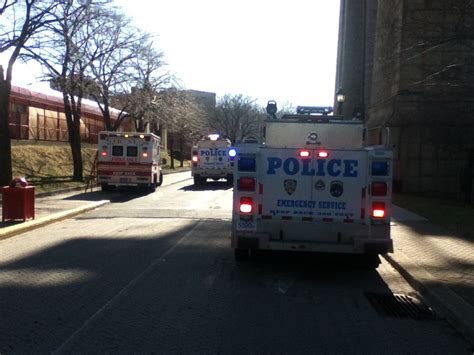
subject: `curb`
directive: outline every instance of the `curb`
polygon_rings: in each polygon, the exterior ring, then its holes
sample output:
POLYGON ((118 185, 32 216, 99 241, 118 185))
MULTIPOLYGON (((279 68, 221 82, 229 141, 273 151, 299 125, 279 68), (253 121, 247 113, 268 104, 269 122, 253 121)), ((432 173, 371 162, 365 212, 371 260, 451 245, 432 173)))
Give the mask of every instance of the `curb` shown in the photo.
MULTIPOLYGON (((82 185, 80 186, 72 187, 54 190, 37 193, 35 193, 35 198, 39 198, 57 195, 60 194, 70 192, 84 190, 89 186, 85 185, 82 185)), ((169 170, 165 172, 163 172, 163 175, 169 175, 186 172, 191 171, 190 167, 187 171, 186 169, 178 171, 169 170)), ((0 192, 0 202, 2 202, 2 195, 0 192)), ((101 186, 99 185, 97 185, 92 187, 97 188, 101 186)), ((187 180, 185 179, 186 180, 181 180, 183 181, 187 180)), ((87 192, 86 190, 85 193, 87 192)))
POLYGON ((467 341, 474 345, 474 308, 463 299, 446 286, 441 284, 437 285, 438 280, 432 275, 419 266, 399 251, 396 251, 396 257, 385 254, 383 256, 405 279, 411 286, 421 294, 446 318, 449 323, 463 334, 467 341), (412 265, 412 271, 409 270, 412 265))
POLYGON ((109 203, 111 202, 108 200, 105 200, 96 202, 83 206, 78 207, 70 210, 58 212, 38 219, 24 222, 24 223, 3 228, 0 231, 0 241, 7 239, 16 235, 36 229, 55 222, 70 218, 89 211, 109 203))

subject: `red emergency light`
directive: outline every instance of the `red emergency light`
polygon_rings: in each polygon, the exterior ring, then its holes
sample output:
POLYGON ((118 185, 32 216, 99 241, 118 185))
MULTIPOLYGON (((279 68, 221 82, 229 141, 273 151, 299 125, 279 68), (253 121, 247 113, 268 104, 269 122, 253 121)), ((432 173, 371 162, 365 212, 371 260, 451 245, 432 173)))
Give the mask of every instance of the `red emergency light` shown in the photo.
POLYGON ((388 188, 386 183, 384 182, 372 182, 371 189, 371 195, 374 196, 386 196, 388 188))
POLYGON ((248 177, 243 177, 238 179, 238 184, 237 182, 238 190, 241 191, 255 191, 256 186, 256 182, 254 178, 248 177))
POLYGON ((194 162, 198 162, 199 159, 198 156, 194 155, 192 158, 193 163, 194 162))
POLYGON ((253 211, 253 199, 249 197, 241 197, 240 202, 239 210, 241 214, 251 214, 253 211))
POLYGON ((385 203, 381 202, 374 202, 372 205, 372 217, 375 218, 385 218, 386 214, 385 203))
POLYGON ((328 151, 318 151, 317 155, 318 155, 319 158, 327 158, 329 155, 328 151))
POLYGON ((107 152, 108 151, 102 151, 101 154, 101 156, 106 157, 108 155, 107 152))
POLYGON ((147 152, 143 152, 142 155, 142 157, 147 158, 148 157, 148 153, 147 152))
POLYGON ((309 158, 310 156, 310 151, 305 149, 299 151, 299 156, 302 158, 309 158))

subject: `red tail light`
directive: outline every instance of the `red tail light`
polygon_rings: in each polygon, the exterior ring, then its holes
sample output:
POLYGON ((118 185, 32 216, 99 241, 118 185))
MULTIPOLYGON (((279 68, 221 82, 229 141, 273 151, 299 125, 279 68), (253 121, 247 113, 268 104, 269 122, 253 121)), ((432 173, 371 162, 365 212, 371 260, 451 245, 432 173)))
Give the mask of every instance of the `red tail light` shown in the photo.
POLYGON ((371 195, 374 196, 386 196, 388 188, 386 183, 384 182, 372 182, 371 189, 371 195))
POLYGON ((249 214, 253 213, 253 202, 252 198, 248 197, 242 197, 241 196, 239 209, 240 213, 245 214, 249 214))
POLYGON ((308 150, 300 150, 299 152, 299 156, 302 158, 309 158, 310 156, 310 151, 308 150))
POLYGON ((198 162, 199 159, 198 156, 193 156, 192 159, 193 162, 198 162))
POLYGON ((102 151, 101 154, 101 156, 106 157, 108 155, 106 151, 102 151))
POLYGON ((240 191, 255 191, 256 186, 256 182, 254 178, 245 177, 241 177, 243 178, 238 179, 238 184, 237 184, 239 192, 240 191))
POLYGON ((318 151, 317 155, 318 155, 319 158, 327 158, 329 155, 328 151, 318 151))
POLYGON ((372 217, 375 218, 385 218, 386 216, 386 212, 385 203, 379 202, 374 202, 372 205, 372 217))

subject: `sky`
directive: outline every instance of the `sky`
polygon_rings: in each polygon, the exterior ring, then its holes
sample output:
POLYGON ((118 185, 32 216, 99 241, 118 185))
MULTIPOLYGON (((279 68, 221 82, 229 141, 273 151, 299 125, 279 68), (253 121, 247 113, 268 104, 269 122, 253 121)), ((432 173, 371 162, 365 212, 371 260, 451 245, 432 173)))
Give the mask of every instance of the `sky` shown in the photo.
MULTIPOLYGON (((203 91, 214 92, 219 96, 226 94, 242 94, 256 99, 263 105, 269 100, 295 105, 321 105, 332 106, 334 97, 339 7, 339 1, 334 0, 135 0, 115 0, 116 4, 129 16, 133 18, 135 25, 156 35, 155 45, 163 52, 170 71, 176 75, 184 88, 203 91)), ((31 64, 27 66, 16 63, 13 82, 24 86, 33 83, 38 69, 31 64)))

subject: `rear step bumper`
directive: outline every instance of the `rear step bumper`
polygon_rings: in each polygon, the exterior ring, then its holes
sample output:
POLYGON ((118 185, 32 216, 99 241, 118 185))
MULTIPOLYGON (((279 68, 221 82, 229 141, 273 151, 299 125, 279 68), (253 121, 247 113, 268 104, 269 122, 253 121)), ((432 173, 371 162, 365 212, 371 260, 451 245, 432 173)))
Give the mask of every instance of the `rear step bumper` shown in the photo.
POLYGON ((262 233, 255 235, 250 233, 235 235, 232 239, 232 247, 242 249, 250 249, 290 251, 306 251, 321 252, 336 253, 359 254, 385 254, 393 251, 393 244, 391 239, 356 239, 351 243, 310 242, 306 241, 277 241, 269 240, 268 234, 262 233))

